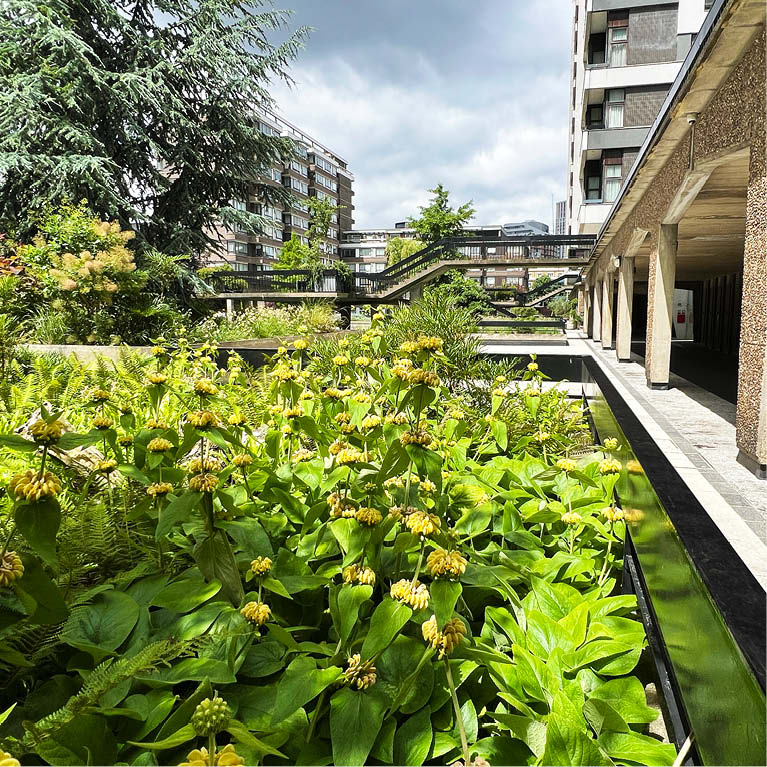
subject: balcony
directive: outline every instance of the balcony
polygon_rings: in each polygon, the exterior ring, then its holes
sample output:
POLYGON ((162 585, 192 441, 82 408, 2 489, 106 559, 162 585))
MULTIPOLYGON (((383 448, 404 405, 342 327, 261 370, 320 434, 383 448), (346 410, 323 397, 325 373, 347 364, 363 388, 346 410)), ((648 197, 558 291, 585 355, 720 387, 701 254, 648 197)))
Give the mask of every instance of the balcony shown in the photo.
POLYGON ((583 201, 579 208, 578 219, 578 234, 590 234, 597 233, 613 204, 596 200, 594 201, 583 201))
POLYGON ((587 129, 585 149, 590 150, 621 149, 635 147, 640 147, 643 143, 649 129, 648 127, 627 127, 625 128, 599 128, 587 129))
POLYGON ((592 64, 586 65, 584 84, 584 90, 634 87, 645 85, 659 85, 673 82, 681 66, 681 62, 663 62, 659 63, 611 67, 605 64, 592 64))

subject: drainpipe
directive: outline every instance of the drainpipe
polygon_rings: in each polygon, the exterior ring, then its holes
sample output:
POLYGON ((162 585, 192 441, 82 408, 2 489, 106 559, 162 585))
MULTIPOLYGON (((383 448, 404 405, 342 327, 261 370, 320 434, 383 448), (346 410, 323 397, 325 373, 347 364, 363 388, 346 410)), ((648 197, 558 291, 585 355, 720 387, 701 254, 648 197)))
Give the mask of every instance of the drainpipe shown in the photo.
POLYGON ((699 114, 697 113, 688 113, 686 118, 688 123, 690 126, 690 143, 689 166, 690 171, 694 170, 694 163, 695 165, 694 157, 695 135, 695 127, 699 114))

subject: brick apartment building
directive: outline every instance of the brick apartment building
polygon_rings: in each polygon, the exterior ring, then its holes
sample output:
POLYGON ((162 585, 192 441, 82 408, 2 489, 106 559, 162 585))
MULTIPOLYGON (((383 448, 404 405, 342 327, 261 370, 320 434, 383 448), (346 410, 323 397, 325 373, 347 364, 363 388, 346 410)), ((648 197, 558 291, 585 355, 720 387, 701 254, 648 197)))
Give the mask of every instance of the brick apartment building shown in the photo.
POLYGON ((259 199, 255 184, 248 200, 235 201, 234 206, 262 215, 266 222, 260 234, 254 235, 239 231, 221 231, 220 236, 225 252, 211 254, 209 264, 227 263, 234 271, 258 271, 273 265, 284 242, 296 234, 306 245, 310 219, 308 201, 310 197, 324 198, 340 208, 338 214, 333 217, 325 250, 325 258, 328 263, 339 258, 340 232, 353 228, 353 185, 354 177, 343 158, 289 122, 270 112, 263 112, 259 118, 259 128, 266 135, 275 135, 290 138, 296 143, 297 157, 285 165, 276 165, 258 182, 287 188, 293 196, 293 204, 289 206, 268 204, 259 199))

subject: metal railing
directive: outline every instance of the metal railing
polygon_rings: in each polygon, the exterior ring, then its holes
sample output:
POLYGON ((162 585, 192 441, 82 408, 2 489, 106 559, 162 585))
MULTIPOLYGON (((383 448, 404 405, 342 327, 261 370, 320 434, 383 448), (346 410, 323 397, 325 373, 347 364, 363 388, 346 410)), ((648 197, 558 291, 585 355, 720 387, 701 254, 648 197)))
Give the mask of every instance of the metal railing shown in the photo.
POLYGON ((453 238, 440 240, 427 246, 418 252, 378 273, 359 272, 348 274, 331 269, 321 271, 303 270, 267 270, 255 272, 236 272, 216 274, 216 284, 223 293, 253 293, 261 295, 285 293, 309 293, 358 297, 386 295, 414 280, 418 274, 439 263, 452 261, 484 263, 498 265, 508 262, 525 269, 528 261, 532 267, 537 260, 561 260, 564 266, 570 259, 561 257, 563 248, 567 248, 578 258, 585 258, 594 240, 590 235, 554 235, 514 238, 453 238))

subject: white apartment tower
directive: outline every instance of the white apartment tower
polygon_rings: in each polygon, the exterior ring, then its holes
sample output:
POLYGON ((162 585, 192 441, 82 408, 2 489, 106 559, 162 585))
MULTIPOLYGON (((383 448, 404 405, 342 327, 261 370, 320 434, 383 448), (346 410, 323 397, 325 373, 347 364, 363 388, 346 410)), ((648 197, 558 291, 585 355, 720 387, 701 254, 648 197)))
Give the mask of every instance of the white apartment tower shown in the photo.
POLYGON ((567 216, 568 233, 597 233, 616 197, 704 19, 712 0, 642 0, 639 4, 626 0, 574 0, 569 134, 567 216))

